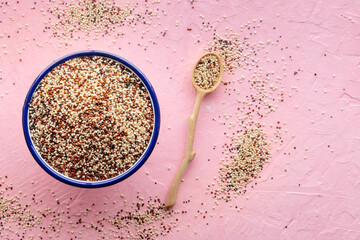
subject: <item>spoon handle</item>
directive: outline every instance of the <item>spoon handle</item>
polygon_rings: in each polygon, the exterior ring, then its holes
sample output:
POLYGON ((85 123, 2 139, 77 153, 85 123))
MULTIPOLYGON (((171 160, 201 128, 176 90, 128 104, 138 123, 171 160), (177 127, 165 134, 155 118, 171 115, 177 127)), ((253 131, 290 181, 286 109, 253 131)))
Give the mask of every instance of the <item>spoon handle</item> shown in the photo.
POLYGON ((188 128, 186 148, 184 157, 180 166, 171 184, 165 203, 165 207, 169 207, 173 206, 176 202, 178 189, 183 175, 191 162, 194 158, 196 154, 193 149, 193 145, 196 126, 200 107, 202 100, 206 93, 197 91, 197 95, 192 115, 188 116, 188 128))

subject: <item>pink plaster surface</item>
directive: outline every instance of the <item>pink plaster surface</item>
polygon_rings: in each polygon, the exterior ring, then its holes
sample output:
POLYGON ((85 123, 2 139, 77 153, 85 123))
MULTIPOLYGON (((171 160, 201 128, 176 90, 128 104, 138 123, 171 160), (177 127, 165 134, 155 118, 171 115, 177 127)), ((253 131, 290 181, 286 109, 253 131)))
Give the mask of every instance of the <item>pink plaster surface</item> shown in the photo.
MULTIPOLYGON (((125 36, 114 41, 114 36, 99 36, 99 40, 67 40, 50 38, 51 32, 43 32, 44 23, 48 18, 46 1, 37 1, 35 6, 32 1, 9 1, 10 6, 1 5, 0 12, 0 96, 0 176, 8 176, 8 181, 13 183, 15 192, 34 194, 44 201, 33 209, 51 207, 57 210, 65 209, 65 205, 57 205, 49 191, 53 191, 62 204, 72 197, 71 210, 74 216, 82 211, 92 203, 97 203, 93 209, 114 211, 121 206, 114 204, 107 206, 102 203, 118 200, 122 192, 129 202, 136 200, 136 195, 146 196, 158 194, 164 200, 173 176, 182 158, 185 147, 186 131, 186 118, 191 113, 196 94, 190 80, 193 64, 204 53, 203 49, 212 38, 212 32, 206 32, 201 22, 210 22, 221 36, 226 32, 238 32, 242 38, 249 32, 240 32, 240 26, 254 19, 263 21, 255 36, 250 36, 252 42, 280 40, 277 47, 270 46, 259 52, 263 71, 272 71, 280 75, 288 73, 282 84, 286 100, 278 104, 277 110, 261 121, 269 133, 274 130, 269 126, 280 120, 283 131, 283 145, 272 142, 272 157, 261 173, 256 186, 249 188, 246 194, 226 203, 221 201, 217 207, 210 194, 206 194, 206 188, 215 181, 222 156, 222 145, 229 140, 224 135, 228 128, 211 119, 224 114, 231 114, 237 107, 235 94, 228 96, 223 85, 204 99, 199 116, 194 148, 197 154, 180 187, 178 203, 173 209, 188 212, 179 216, 178 227, 163 239, 360 239, 360 49, 360 2, 344 0, 332 1, 287 1, 283 0, 267 1, 195 1, 192 6, 189 1, 173 1, 169 5, 166 0, 157 5, 149 2, 150 8, 166 10, 167 15, 161 15, 161 25, 153 26, 149 32, 142 34, 144 27, 138 26, 135 33, 130 27, 122 27, 125 36), (28 150, 23 136, 21 119, 23 102, 29 88, 38 74, 53 61, 69 53, 88 49, 88 41, 91 49, 108 51, 126 58, 142 70, 154 86, 160 105, 162 117, 158 144, 144 166, 128 179, 115 185, 100 189, 81 189, 63 184, 54 179, 39 167, 28 150), (265 50, 269 50, 272 60, 277 60, 277 65, 264 62, 265 50), (166 37, 156 37, 165 28, 169 29, 166 37), (303 69, 298 79, 292 73, 297 69, 303 69), (205 220, 198 211, 208 212, 205 220), (150 45, 146 51, 138 43, 150 45), (66 49, 64 42, 72 42, 66 49), (192 201, 183 205, 184 200, 192 201), (150 39, 158 43, 153 45, 150 39), (282 69, 286 61, 286 70, 282 69)), ((249 77, 250 73, 238 68, 234 75, 224 74, 224 80, 236 79, 242 75, 249 77)), ((77 229, 65 224, 58 239, 70 239, 72 235, 69 231, 77 229)), ((83 230, 83 239, 97 239, 96 232, 83 230)), ((242 97, 251 92, 245 84, 237 85, 242 97)), ((97 221, 96 215, 86 217, 88 222, 97 221)), ((141 0, 139 8, 145 8, 141 0)), ((125 1, 117 1, 121 6, 125 1)))

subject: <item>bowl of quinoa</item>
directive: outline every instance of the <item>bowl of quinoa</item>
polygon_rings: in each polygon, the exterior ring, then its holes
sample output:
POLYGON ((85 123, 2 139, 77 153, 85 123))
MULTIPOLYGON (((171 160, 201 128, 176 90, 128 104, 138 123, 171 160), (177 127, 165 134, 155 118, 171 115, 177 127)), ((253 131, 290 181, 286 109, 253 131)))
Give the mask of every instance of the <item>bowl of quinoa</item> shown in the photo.
POLYGON ((55 178, 65 183, 80 187, 103 187, 122 181, 138 170, 147 160, 156 144, 160 125, 160 113, 159 106, 155 92, 149 81, 141 71, 125 59, 110 53, 99 51, 84 51, 71 54, 61 58, 50 65, 36 78, 29 91, 23 107, 23 127, 26 143, 35 160, 45 171, 55 178))

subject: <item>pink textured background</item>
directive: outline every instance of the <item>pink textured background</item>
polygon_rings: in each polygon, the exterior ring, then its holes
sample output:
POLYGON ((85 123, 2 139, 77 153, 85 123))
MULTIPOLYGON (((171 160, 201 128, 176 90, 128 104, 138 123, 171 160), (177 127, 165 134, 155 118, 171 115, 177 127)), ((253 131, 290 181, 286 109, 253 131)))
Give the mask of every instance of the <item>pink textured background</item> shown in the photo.
MULTIPOLYGON (((228 96, 224 92, 225 86, 221 85, 218 90, 205 98, 200 112, 194 148, 197 154, 181 185, 176 210, 187 210, 187 214, 179 216, 179 227, 163 239, 360 239, 360 146, 360 2, 347 0, 329 1, 287 1, 283 0, 267 1, 196 1, 192 6, 187 0, 160 3, 149 7, 166 9, 167 15, 161 15, 161 25, 154 27, 141 39, 142 26, 135 33, 130 27, 124 27, 125 37, 114 42, 111 36, 101 37, 97 40, 89 39, 90 48, 115 53, 129 60, 142 70, 154 86, 160 104, 162 117, 159 143, 146 163, 139 171, 125 181, 104 189, 81 189, 66 185, 52 178, 40 168, 29 153, 23 136, 21 119, 22 107, 27 91, 38 74, 53 61, 68 53, 89 49, 85 40, 71 40, 72 46, 58 48, 61 40, 50 38, 50 32, 43 32, 44 22, 49 18, 48 14, 42 15, 40 8, 47 9, 45 2, 22 1, 18 4, 9 0, 10 6, 2 5, 0 16, 0 34, 4 34, 0 41, 0 129, 0 176, 7 176, 14 186, 14 190, 33 194, 43 199, 42 208, 47 206, 62 210, 63 205, 57 206, 48 190, 53 190, 61 202, 72 196, 71 210, 75 213, 82 211, 92 203, 98 203, 96 210, 117 208, 116 204, 104 207, 103 202, 119 199, 122 192, 130 203, 138 193, 143 196, 158 194, 163 199, 183 155, 186 135, 186 118, 191 113, 196 94, 190 81, 192 67, 213 35, 201 28, 202 21, 211 22, 220 35, 226 32, 227 27, 241 34, 239 26, 263 18, 262 23, 252 41, 280 40, 278 48, 268 48, 272 59, 278 60, 279 64, 268 65, 263 61, 261 68, 282 74, 281 57, 286 56, 288 78, 283 81, 286 98, 284 102, 279 104, 278 110, 261 121, 268 126, 280 120, 282 128, 288 130, 283 134, 284 145, 273 145, 272 157, 261 173, 257 186, 248 189, 247 193, 228 203, 222 202, 213 210, 214 200, 205 193, 217 172, 227 128, 211 120, 219 115, 232 113, 236 105, 233 101, 237 95, 228 96), (198 210, 210 212, 205 219, 195 217, 198 210), (168 35, 157 38, 155 34, 168 27, 168 35), (303 69, 298 80, 291 69, 303 69), (146 52, 137 43, 150 44, 146 52), (182 204, 183 200, 191 200, 190 204, 182 204), (242 207, 242 211, 237 211, 234 206, 242 207), (157 44, 150 43, 149 39, 155 40, 157 44)), ((249 76, 248 72, 239 68, 235 75, 224 74, 224 80, 236 79, 242 75, 249 76)), ((60 239, 69 239, 68 226, 63 227, 60 239)), ((94 232, 83 231, 83 239, 95 239, 94 232)), ((98 218, 87 217, 89 222, 98 218)), ((242 93, 246 94, 248 90, 245 86, 242 93)), ((116 2, 124 6, 124 1, 116 2)))

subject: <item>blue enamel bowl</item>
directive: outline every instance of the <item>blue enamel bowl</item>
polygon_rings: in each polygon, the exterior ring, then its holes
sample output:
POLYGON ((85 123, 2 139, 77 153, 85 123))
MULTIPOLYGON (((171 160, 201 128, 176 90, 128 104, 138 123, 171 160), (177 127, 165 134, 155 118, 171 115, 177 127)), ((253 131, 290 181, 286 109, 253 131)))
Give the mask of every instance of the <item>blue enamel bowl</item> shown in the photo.
POLYGON ((30 88, 25 100, 23 108, 23 116, 22 120, 25 139, 28 147, 32 155, 39 165, 49 174, 56 179, 67 184, 79 187, 88 188, 95 188, 108 186, 124 180, 133 174, 146 162, 153 150, 156 144, 160 127, 160 113, 159 104, 154 90, 150 82, 142 72, 130 62, 123 58, 113 54, 101 51, 90 50, 92 51, 85 51, 73 53, 58 59, 45 69, 35 80, 30 88), (29 126, 29 104, 31 101, 33 94, 42 80, 53 68, 66 61, 73 58, 81 57, 83 56, 103 56, 117 61, 128 67, 130 69, 139 77, 146 87, 150 95, 152 103, 154 115, 154 124, 152 134, 148 146, 142 155, 131 168, 115 177, 100 181, 84 181, 71 178, 60 173, 50 166, 37 151, 31 138, 29 126))

